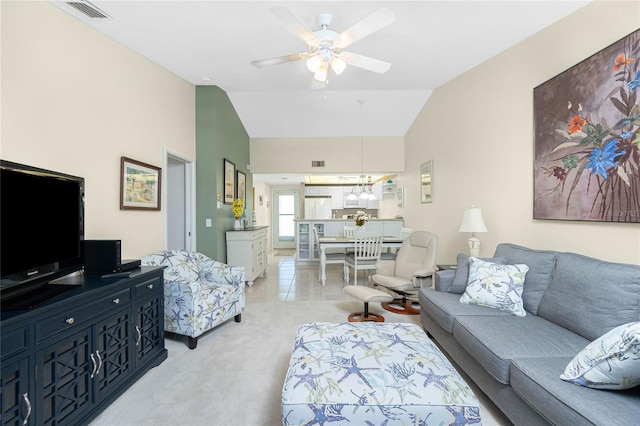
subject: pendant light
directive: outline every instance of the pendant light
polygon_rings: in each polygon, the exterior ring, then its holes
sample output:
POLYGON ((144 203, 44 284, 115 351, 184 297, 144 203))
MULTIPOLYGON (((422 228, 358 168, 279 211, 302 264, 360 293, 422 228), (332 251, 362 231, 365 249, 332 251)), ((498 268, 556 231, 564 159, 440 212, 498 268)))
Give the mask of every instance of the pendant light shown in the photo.
POLYGON ((362 130, 361 139, 361 174, 359 183, 352 188, 351 192, 347 198, 349 200, 355 200, 359 199, 364 200, 377 200, 377 198, 372 191, 372 183, 370 174, 367 179, 367 177, 364 172, 364 115, 363 110, 365 99, 359 99, 358 101, 360 105, 361 113, 361 126, 362 130))

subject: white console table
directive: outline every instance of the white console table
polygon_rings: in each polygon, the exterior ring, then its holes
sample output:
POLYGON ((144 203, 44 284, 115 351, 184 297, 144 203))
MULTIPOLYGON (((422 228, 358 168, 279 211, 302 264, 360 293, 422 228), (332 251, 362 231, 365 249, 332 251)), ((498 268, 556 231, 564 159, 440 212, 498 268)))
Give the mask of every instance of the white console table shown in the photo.
POLYGON ((236 230, 232 230, 226 231, 227 261, 227 265, 242 266, 245 268, 245 279, 250 287, 252 285, 258 276, 263 276, 267 267, 267 244, 268 226, 259 226, 236 230))

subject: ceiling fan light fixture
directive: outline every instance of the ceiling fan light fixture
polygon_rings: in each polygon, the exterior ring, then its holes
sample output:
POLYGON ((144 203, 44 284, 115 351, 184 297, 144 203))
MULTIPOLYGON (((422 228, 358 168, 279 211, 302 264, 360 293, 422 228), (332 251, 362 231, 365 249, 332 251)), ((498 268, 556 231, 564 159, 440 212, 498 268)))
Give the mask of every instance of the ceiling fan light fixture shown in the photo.
POLYGON ((339 75, 345 70, 346 66, 346 62, 341 59, 337 57, 333 57, 330 61, 330 65, 336 75, 339 75))
POLYGON ((316 54, 309 58, 306 63, 308 70, 314 73, 318 72, 323 62, 322 58, 318 55, 316 54))
POLYGON ((314 78, 315 80, 321 82, 326 82, 327 78, 328 70, 328 65, 324 62, 316 72, 315 71, 314 78))

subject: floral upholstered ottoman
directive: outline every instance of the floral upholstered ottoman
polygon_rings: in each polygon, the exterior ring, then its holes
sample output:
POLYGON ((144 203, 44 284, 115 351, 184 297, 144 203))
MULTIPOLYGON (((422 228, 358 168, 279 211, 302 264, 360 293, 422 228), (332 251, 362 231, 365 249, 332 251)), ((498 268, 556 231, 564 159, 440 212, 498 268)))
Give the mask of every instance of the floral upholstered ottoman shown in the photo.
POLYGON ((303 324, 298 330, 282 394, 282 420, 284 425, 344 424, 359 425, 456 425, 481 423, 478 401, 472 391, 445 357, 420 327, 414 324, 388 323, 316 323, 303 324))

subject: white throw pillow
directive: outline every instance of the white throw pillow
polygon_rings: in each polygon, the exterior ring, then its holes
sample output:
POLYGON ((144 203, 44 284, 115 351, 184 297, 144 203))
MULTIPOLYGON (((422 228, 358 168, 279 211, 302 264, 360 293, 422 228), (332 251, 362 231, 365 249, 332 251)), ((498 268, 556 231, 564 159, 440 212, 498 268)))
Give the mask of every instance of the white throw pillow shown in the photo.
POLYGON ((460 299, 461 304, 474 304, 503 310, 517 316, 525 316, 526 312, 523 306, 522 293, 526 273, 529 269, 525 264, 505 265, 484 261, 474 257, 469 257, 469 277, 466 289, 460 299))
POLYGON ((640 385, 640 322, 632 322, 617 327, 592 342, 573 358, 559 377, 563 380, 583 386, 596 389, 622 390, 631 388, 640 385))

